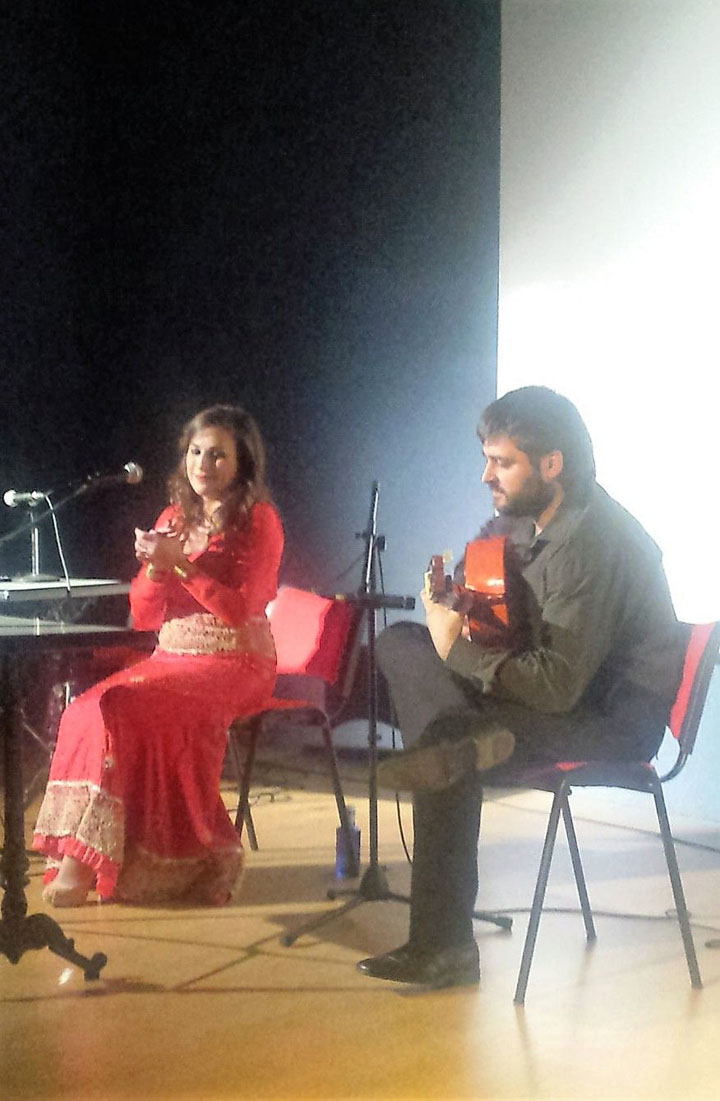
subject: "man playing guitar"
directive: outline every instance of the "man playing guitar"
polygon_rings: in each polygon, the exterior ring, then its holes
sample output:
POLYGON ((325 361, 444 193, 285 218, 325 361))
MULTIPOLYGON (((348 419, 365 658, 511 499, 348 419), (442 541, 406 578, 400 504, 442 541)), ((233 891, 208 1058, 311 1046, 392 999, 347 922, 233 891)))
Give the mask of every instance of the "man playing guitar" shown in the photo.
POLYGON ((402 621, 385 630, 377 640, 377 661, 387 680, 403 739, 404 750, 381 763, 377 775, 381 786, 414 792, 414 842, 409 941, 398 949, 361 961, 357 967, 368 976, 441 987, 477 983, 480 968, 471 920, 477 892, 477 853, 483 773, 503 765, 589 759, 649 759, 658 751, 682 667, 687 633, 675 616, 658 548, 639 523, 596 483, 592 442, 573 403, 545 387, 531 386, 508 393, 485 409, 478 431, 486 461, 483 481, 491 490, 496 517, 482 534, 511 549, 519 592, 508 610, 520 609, 519 633, 500 631, 494 603, 475 605, 469 612, 453 599, 462 589, 451 586, 450 600, 440 584, 422 595, 427 625, 402 621))

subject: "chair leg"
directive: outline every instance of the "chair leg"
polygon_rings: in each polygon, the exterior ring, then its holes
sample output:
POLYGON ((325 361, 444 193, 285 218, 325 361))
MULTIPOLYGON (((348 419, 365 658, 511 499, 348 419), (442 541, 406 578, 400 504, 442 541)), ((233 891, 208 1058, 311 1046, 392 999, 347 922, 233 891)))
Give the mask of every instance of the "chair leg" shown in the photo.
POLYGON ((681 879, 674 845, 662 789, 659 780, 653 784, 653 793, 664 850, 675 903, 675 907, 683 941, 692 986, 695 990, 702 988, 702 983, 681 879))
MULTIPOLYGON (((474 920, 484 921, 493 924, 502 929, 508 932, 512 930, 513 922, 513 917, 501 913, 497 911, 491 911, 474 909, 472 915, 474 920)), ((481 798, 480 811, 481 823, 484 803, 481 798)))
POLYGON ((562 804, 567 794, 567 784, 563 781, 553 800, 548 823, 523 951, 513 1004, 523 1005, 532 961, 537 934, 559 822, 562 804))
POLYGON ((562 813, 575 879, 578 894, 586 932, 586 940, 595 941, 597 936, 593 920, 592 911, 590 903, 573 820, 568 800, 569 790, 562 801, 562 813))
POLYGON ((352 829, 348 815, 337 762, 337 758, 330 728, 328 723, 324 723, 322 727, 322 736, 328 756, 336 803, 341 827, 345 836, 346 850, 350 861, 347 872, 349 878, 354 878, 359 875, 360 869, 355 863, 352 829))
POLYGON ((246 753, 243 758, 240 752, 236 733, 231 729, 229 737, 229 741, 238 779, 238 802, 235 819, 235 827, 238 837, 242 836, 243 826, 247 825, 250 844, 252 850, 257 852, 258 844, 249 804, 249 789, 256 751, 257 743, 261 728, 261 716, 257 716, 249 722, 249 734, 246 753))
MULTIPOLYGON (((259 847, 255 828, 250 806, 248 804, 245 809, 244 818, 245 827, 247 828, 248 837, 250 845, 251 851, 258 851, 259 847)), ((239 835, 241 838, 241 830, 239 835)))

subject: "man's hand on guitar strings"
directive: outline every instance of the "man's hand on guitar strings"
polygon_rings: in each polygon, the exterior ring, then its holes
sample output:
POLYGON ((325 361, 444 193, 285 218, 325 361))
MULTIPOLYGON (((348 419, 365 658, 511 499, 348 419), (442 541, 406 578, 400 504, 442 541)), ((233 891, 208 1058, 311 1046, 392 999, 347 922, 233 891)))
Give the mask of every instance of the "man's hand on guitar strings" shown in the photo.
POLYGON ((462 632, 465 617, 440 603, 436 602, 423 591, 420 595, 426 614, 426 622, 434 646, 439 657, 444 661, 447 657, 455 641, 462 632))

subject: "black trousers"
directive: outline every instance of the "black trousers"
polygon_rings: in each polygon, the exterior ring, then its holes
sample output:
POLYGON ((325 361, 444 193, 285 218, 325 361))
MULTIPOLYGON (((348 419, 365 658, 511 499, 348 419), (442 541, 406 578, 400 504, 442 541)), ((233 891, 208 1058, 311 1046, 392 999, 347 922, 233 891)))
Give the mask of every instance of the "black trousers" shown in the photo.
MULTIPOLYGON (((400 622, 384 630, 376 641, 377 664, 386 678, 405 749, 446 737, 461 737, 470 727, 475 732, 500 724, 514 733, 517 743, 510 765, 591 759, 648 760, 656 753, 663 738, 667 716, 662 703, 630 683, 619 683, 608 696, 602 711, 577 710, 564 715, 549 715, 481 694, 467 679, 455 676, 437 656, 427 629, 416 622, 400 622)), ((483 788, 478 775, 472 774, 444 792, 416 794, 413 804, 414 839, 410 913, 410 942, 421 951, 468 943, 473 937, 472 915, 478 890, 477 853, 483 788)), ((497 783, 501 782, 502 769, 497 769, 497 783)))

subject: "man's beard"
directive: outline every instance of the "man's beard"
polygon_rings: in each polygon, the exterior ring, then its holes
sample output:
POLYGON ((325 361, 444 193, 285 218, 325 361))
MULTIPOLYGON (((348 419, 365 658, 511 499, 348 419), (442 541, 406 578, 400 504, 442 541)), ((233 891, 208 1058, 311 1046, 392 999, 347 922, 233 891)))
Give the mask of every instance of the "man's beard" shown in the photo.
POLYGON ((503 495, 501 502, 495 506, 501 515, 530 517, 536 520, 553 500, 554 495, 552 486, 544 481, 539 473, 533 472, 528 478, 522 488, 508 496, 503 495))

